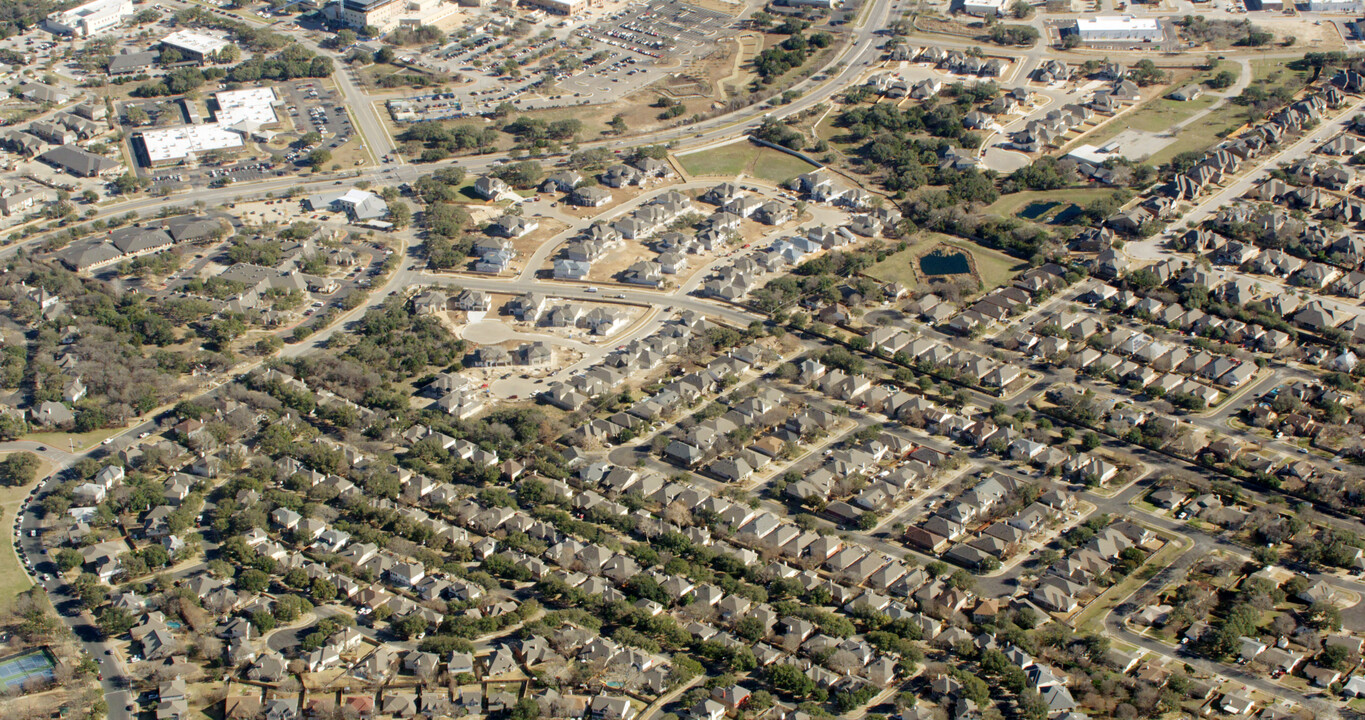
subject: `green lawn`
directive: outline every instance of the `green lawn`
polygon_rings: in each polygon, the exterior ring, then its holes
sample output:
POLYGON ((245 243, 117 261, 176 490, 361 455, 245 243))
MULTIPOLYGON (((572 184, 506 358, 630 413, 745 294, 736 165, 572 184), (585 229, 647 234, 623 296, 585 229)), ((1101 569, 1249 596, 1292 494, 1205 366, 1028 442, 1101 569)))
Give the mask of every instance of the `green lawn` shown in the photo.
POLYGON ((1211 106, 1218 98, 1212 95, 1206 94, 1192 100, 1183 102, 1160 97, 1148 101, 1138 108, 1112 120, 1103 127, 1084 137, 1084 143, 1098 147, 1128 129, 1150 132, 1161 132, 1211 106))
POLYGON ((1229 133, 1245 123, 1245 108, 1228 103, 1215 110, 1200 120, 1182 129, 1177 136, 1176 140, 1150 157, 1148 163, 1157 166, 1170 160, 1182 152, 1202 150, 1211 146, 1222 140, 1229 133))
POLYGON ((969 241, 940 234, 926 232, 917 236, 906 249, 888 256, 880 262, 868 268, 864 274, 885 282, 897 282, 908 288, 914 288, 918 282, 917 270, 914 266, 915 259, 935 245, 946 244, 970 253, 975 260, 976 268, 987 291, 1010 282, 1017 273, 1026 267, 1027 263, 997 251, 982 247, 969 241))
POLYGON ((1212 69, 1198 72, 1187 80, 1185 84, 1194 83, 1202 83, 1211 78, 1224 71, 1228 71, 1236 78, 1240 78, 1240 75, 1242 67, 1240 63, 1228 60, 1218 62, 1212 69))
POLYGON ((1290 60, 1286 58, 1276 58, 1272 59, 1255 59, 1251 60, 1252 74, 1252 85, 1259 85, 1268 91, 1278 86, 1288 85, 1303 86, 1309 74, 1305 71, 1298 71, 1288 68, 1285 64, 1290 60))
POLYGON ((740 141, 712 150, 707 150, 676 157, 684 170, 691 175, 705 175, 731 177, 741 174, 749 164, 759 148, 746 141, 740 141))
POLYGON ((813 132, 818 138, 826 140, 831 147, 847 155, 859 147, 860 143, 841 142, 836 138, 844 138, 848 135, 844 128, 834 126, 840 113, 832 112, 827 115, 814 127, 813 132))
POLYGON ((60 450, 77 453, 93 448, 105 439, 126 429, 122 427, 113 427, 82 433, 46 432, 32 432, 22 436, 22 440, 48 444, 60 450))
MULTIPOLYGON (((0 488, 0 522, 5 530, 4 539, 0 548, 0 610, 7 609, 18 594, 28 589, 32 584, 20 563, 14 548, 14 537, 11 531, 15 516, 22 502, 35 484, 25 486, 0 488)), ((39 480, 47 476, 52 470, 51 464, 46 461, 41 461, 37 476, 39 480)))
POLYGON ((742 141, 711 150, 688 154, 677 158, 679 162, 687 173, 694 176, 714 176, 732 178, 742 174, 759 179, 767 180, 775 184, 782 184, 796 176, 814 170, 815 166, 788 154, 742 141))

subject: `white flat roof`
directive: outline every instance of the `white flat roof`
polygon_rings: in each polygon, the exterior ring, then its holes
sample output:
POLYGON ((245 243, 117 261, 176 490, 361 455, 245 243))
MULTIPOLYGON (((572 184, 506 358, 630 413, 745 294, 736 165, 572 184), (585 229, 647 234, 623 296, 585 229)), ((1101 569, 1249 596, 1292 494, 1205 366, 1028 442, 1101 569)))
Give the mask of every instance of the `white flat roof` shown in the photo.
POLYGON ((216 52, 230 45, 228 41, 214 36, 189 30, 181 30, 164 37, 161 42, 174 47, 191 51, 203 55, 208 55, 216 52))
POLYGON ((1102 16, 1091 18, 1076 18, 1077 26, 1080 31, 1100 32, 1109 31, 1127 31, 1146 30, 1155 31, 1159 30, 1159 23, 1157 19, 1151 18, 1138 18, 1128 15, 1120 16, 1102 16))
POLYGON ((131 2, 127 0, 93 0, 93 1, 56 14, 57 18, 62 21, 73 22, 80 19, 107 13, 131 12, 131 2), (126 8, 122 7, 126 4, 126 8))
POLYGON ((964 0, 964 7, 985 8, 991 8, 998 9, 1004 6, 1005 0, 964 0))
POLYGON ((273 106, 277 101, 273 88, 263 87, 240 90, 219 92, 214 95, 220 107, 215 117, 218 123, 225 127, 231 127, 243 123, 259 126, 276 122, 277 118, 273 106))
POLYGON ((214 123, 208 124, 156 129, 143 131, 142 136, 149 160, 153 163, 183 158, 195 153, 241 147, 244 143, 242 135, 214 123))
POLYGON ((1067 157, 1088 162, 1095 165, 1101 164, 1112 155, 1109 151, 1103 148, 1098 148, 1089 144, 1083 144, 1075 148, 1068 153, 1067 157))

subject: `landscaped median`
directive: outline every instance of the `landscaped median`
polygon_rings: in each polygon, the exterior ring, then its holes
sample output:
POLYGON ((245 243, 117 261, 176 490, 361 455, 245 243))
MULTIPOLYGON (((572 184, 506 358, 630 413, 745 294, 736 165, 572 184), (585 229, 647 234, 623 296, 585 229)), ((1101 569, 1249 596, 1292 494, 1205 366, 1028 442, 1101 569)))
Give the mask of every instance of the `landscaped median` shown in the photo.
POLYGON ((1112 610, 1120 605, 1141 588, 1147 582, 1171 565, 1181 556, 1192 547, 1193 543, 1190 539, 1163 532, 1155 532, 1165 543, 1163 547, 1157 551, 1139 568, 1121 581, 1112 586, 1090 603, 1070 620, 1072 627, 1081 632, 1089 629, 1102 630, 1103 620, 1112 610), (1099 623, 1101 627, 1087 628, 1093 623, 1099 623))

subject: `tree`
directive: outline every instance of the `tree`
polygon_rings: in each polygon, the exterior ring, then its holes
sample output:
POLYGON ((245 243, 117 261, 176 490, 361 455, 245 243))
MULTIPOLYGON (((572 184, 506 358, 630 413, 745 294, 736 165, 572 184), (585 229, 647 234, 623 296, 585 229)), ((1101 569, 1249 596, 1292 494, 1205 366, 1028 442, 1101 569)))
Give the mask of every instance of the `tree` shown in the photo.
POLYGON ((125 195, 137 192, 144 187, 144 180, 132 173, 127 173, 115 179, 110 184, 110 190, 117 195, 125 195))
POLYGON ((1030 46, 1037 42, 1040 36, 1039 31, 1030 25, 1016 25, 996 24, 991 29, 989 35, 991 41, 997 44, 1004 45, 1030 46))
POLYGON ((508 720, 535 720, 540 717, 541 711, 537 701, 528 697, 518 701, 515 706, 507 711, 507 716, 508 720))
POLYGON ((324 148, 317 148, 308 154, 306 158, 306 163, 310 165, 316 170, 320 170, 322 166, 331 161, 332 157, 332 153, 328 150, 324 148))
POLYGON ((404 640, 412 639, 425 632, 428 626, 427 621, 419 615, 412 614, 392 624, 392 629, 395 635, 404 640))
POLYGON ((308 601, 297 595, 290 594, 279 597, 276 604, 275 613, 276 618, 282 622, 292 622, 304 614, 312 611, 313 607, 308 601))
POLYGON ((277 623, 275 617, 265 610, 258 610, 252 613, 250 620, 252 624, 257 628, 258 633, 264 634, 269 632, 275 628, 277 623))
POLYGON ((1210 88, 1219 90, 1231 87, 1236 81, 1237 75, 1229 70, 1223 70, 1203 82, 1210 88))
POLYGON ((1087 452, 1095 449, 1099 447, 1102 441, 1100 436, 1096 433, 1092 431, 1082 436, 1081 445, 1082 450, 1087 452))
POLYGON ((1322 601, 1316 601, 1309 607, 1306 619, 1310 625, 1321 630, 1339 630, 1342 626, 1342 620, 1340 611, 1332 602, 1322 601))
POLYGON ((815 689, 815 683, 803 672, 796 666, 788 664, 778 664, 769 667, 765 672, 765 681, 777 691, 796 698, 804 698, 811 695, 815 689))
POLYGON ((236 584, 239 589, 247 592, 256 593, 262 592, 269 587, 270 581, 270 577, 267 573, 255 568, 244 570, 236 579, 236 584))
POLYGON ((398 229, 406 228, 410 224, 412 216, 410 208, 404 201, 395 199, 388 203, 389 221, 398 229))
POLYGON ((101 631, 105 638, 112 638, 120 636, 132 628, 136 623, 136 618, 126 610, 110 606, 106 606, 99 612, 97 621, 101 631))
POLYGON ((93 573, 81 573, 71 584, 72 590, 81 601, 86 608, 93 608, 103 604, 109 592, 106 587, 93 573))
POLYGON ((628 126, 624 115, 618 113, 611 118, 609 125, 612 131, 619 135, 625 134, 628 129, 628 126))
POLYGON ((19 452, 9 455, 0 461, 0 484, 9 487, 16 487, 30 484, 36 479, 37 471, 41 462, 35 454, 28 452, 19 452))
POLYGON ((960 590, 971 590, 975 585, 975 579, 969 573, 960 569, 953 572, 949 579, 949 584, 953 587, 960 590))
POLYGON ((335 599, 338 593, 338 589, 334 583, 324 578, 315 578, 311 585, 311 594, 316 602, 323 603, 327 603, 335 599))
POLYGON ((1328 667, 1341 671, 1347 670, 1351 665, 1350 656, 1350 652, 1344 645, 1329 645, 1324 648, 1321 654, 1322 663, 1328 667))
POLYGON ((66 572, 82 565, 84 563, 82 554, 73 548, 62 548, 56 552, 55 560, 57 565, 62 572, 66 572))

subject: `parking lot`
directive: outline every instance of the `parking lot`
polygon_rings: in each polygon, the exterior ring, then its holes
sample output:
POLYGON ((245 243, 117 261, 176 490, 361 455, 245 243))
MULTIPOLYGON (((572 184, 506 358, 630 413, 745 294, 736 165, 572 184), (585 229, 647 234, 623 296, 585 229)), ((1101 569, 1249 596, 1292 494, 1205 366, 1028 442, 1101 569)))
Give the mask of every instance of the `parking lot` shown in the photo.
MULTIPOLYGON (((301 147, 291 147, 283 157, 283 164, 263 156, 242 158, 221 165, 194 167, 178 166, 158 169, 139 168, 139 172, 151 182, 153 191, 159 188, 176 189, 187 187, 218 186, 285 176, 297 166, 301 166, 310 152, 319 148, 333 151, 350 140, 353 133, 350 119, 336 91, 322 86, 316 80, 302 80, 273 85, 281 103, 275 110, 282 121, 287 115, 299 137, 316 130, 323 138, 319 143, 301 147)), ((176 125, 190 122, 174 98, 124 102, 123 114, 131 107, 140 107, 154 118, 160 117, 159 125, 176 125)))
POLYGON ((721 13, 704 9, 676 0, 657 0, 647 5, 629 8, 579 30, 578 35, 591 38, 598 42, 651 58, 658 59, 670 53, 686 54, 694 49, 715 42, 723 29, 731 24, 732 18, 721 13))
POLYGON ((275 86, 276 91, 285 103, 284 111, 288 113, 296 130, 302 135, 315 130, 323 136, 324 141, 320 146, 329 149, 334 149, 347 141, 353 132, 346 109, 335 90, 322 87, 319 81, 299 81, 275 86))
POLYGON ((486 116, 506 101, 523 111, 610 102, 654 84, 678 65, 674 60, 702 53, 726 36, 734 21, 730 16, 673 0, 656 0, 646 5, 634 6, 570 27, 571 21, 549 22, 551 34, 524 45, 480 31, 429 55, 414 54, 406 58, 419 66, 472 78, 474 82, 456 91, 437 93, 425 92, 389 102, 390 113, 398 123, 486 116), (513 79, 502 75, 499 68, 509 59, 520 61, 527 57, 549 57, 560 48, 566 48, 583 61, 579 68, 554 75, 556 89, 542 94, 534 88, 544 72, 531 72, 535 62, 521 69, 528 77, 513 79))

